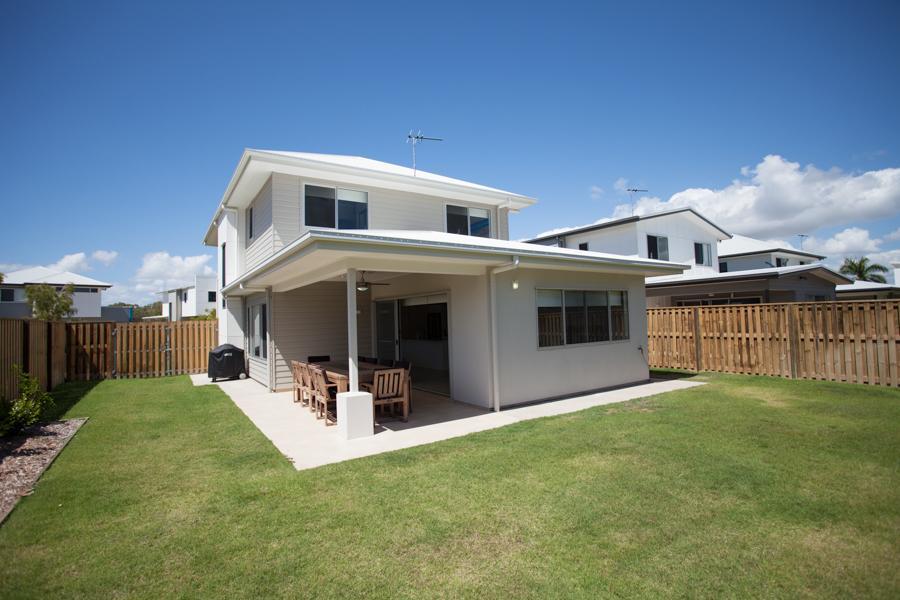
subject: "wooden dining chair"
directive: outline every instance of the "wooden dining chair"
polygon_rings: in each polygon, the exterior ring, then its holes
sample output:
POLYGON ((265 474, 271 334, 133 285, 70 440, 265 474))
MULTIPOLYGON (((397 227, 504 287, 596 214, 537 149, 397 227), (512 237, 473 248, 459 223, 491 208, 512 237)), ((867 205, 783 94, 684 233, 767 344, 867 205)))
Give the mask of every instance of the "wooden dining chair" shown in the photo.
POLYGON ((313 363, 330 362, 331 358, 330 355, 312 355, 308 356, 308 363, 313 363))
POLYGON ((305 394, 305 387, 301 369, 301 363, 298 361, 291 360, 290 365, 292 377, 292 384, 294 397, 293 400, 295 403, 299 402, 302 404, 306 404, 303 402, 305 394))
POLYGON ((315 392, 315 387, 311 372, 311 365, 304 362, 300 362, 300 370, 303 383, 303 387, 306 393, 306 402, 302 404, 309 407, 310 412, 316 411, 315 392))
POLYGON ((398 405, 401 409, 402 420, 407 422, 409 411, 409 405, 408 388, 406 382, 406 371, 402 369, 383 369, 374 372, 372 383, 364 383, 361 387, 373 395, 373 404, 375 408, 384 407, 390 408, 391 414, 394 415, 394 410, 398 405))
POLYGON ((317 419, 325 419, 326 426, 336 424, 336 392, 337 384, 332 383, 328 383, 326 374, 324 370, 311 365, 310 370, 314 385, 314 394, 316 405, 316 415, 317 419))

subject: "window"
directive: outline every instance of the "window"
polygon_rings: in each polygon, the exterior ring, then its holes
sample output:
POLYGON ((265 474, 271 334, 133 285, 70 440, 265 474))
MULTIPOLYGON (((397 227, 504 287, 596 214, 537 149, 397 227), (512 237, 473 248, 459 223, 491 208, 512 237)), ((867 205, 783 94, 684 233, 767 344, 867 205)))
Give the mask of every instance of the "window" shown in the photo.
POLYGON ((585 243, 579 243, 578 249, 582 251, 588 251, 589 249, 589 245, 586 241, 585 243))
POLYGON ((249 335, 251 356, 265 359, 267 356, 267 334, 266 311, 266 304, 256 304, 248 308, 249 335))
POLYGON ((0 302, 14 302, 15 299, 14 290, 13 288, 4 288, 0 290, 0 302))
POLYGON ((213 304, 216 300, 216 292, 214 291, 208 291, 208 302, 213 302, 213 304))
POLYGON ((538 347, 547 347, 628 339, 629 335, 628 324, 627 291, 537 290, 538 347))
POLYGON ((367 192, 308 185, 305 188, 304 212, 305 216, 305 224, 310 227, 319 227, 345 229, 364 229, 368 228, 367 215, 367 192))
POLYGON ((712 258, 711 253, 711 245, 708 243, 699 243, 695 242, 694 244, 695 264, 700 265, 711 266, 711 262, 712 258))
POLYGON ((451 205, 447 205, 446 210, 446 216, 447 232, 462 235, 469 235, 488 238, 491 234, 490 227, 490 212, 486 209, 451 205))
POLYGON ((184 291, 182 294, 182 302, 184 302, 186 303, 188 299, 188 295, 187 291, 184 291))
POLYGON ((226 243, 223 242, 221 246, 221 285, 223 288, 226 284, 226 243))
POLYGON ((660 236, 647 235, 648 255, 649 259, 669 260, 668 243, 668 238, 660 236))
POLYGON ((723 273, 728 272, 728 263, 726 262, 719 262, 719 271, 723 273))
POLYGON ((788 266, 788 259, 784 258, 776 257, 776 267, 784 267, 788 266))
POLYGON ((253 226, 253 208, 252 206, 247 209, 247 239, 252 240, 254 235, 253 226))

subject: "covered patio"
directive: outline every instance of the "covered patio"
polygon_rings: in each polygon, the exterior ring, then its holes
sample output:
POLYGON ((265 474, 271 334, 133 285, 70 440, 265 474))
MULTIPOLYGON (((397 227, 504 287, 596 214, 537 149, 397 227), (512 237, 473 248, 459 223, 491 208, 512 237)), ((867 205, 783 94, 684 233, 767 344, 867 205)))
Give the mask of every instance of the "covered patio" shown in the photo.
MULTIPOLYGON (((436 442, 532 419, 569 413, 597 406, 616 403, 696 386, 702 383, 679 380, 660 380, 548 402, 494 412, 464 403, 450 401, 443 397, 414 390, 415 409, 407 422, 396 421, 386 422, 371 436, 348 440, 341 436, 336 427, 324 427, 307 408, 295 403, 291 392, 271 392, 252 379, 220 382, 216 383, 279 450, 300 470, 436 442)), ((208 385, 211 381, 203 374, 190 376, 194 385, 208 385)))

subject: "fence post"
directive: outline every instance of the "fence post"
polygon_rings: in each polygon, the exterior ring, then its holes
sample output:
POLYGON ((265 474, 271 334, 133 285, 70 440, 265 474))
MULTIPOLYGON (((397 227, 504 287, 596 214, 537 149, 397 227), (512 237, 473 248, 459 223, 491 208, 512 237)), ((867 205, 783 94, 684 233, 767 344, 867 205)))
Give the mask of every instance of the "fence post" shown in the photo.
POLYGON ((702 345, 700 319, 700 307, 694 307, 693 312, 693 324, 695 352, 695 369, 698 373, 702 368, 702 345))
POLYGON ((792 379, 797 379, 797 362, 799 355, 799 331, 798 316, 796 312, 798 308, 796 304, 789 304, 786 306, 788 314, 788 326, 789 356, 792 379))
POLYGON ((118 365, 119 357, 117 339, 118 341, 118 329, 116 325, 111 328, 111 343, 112 361, 111 378, 118 378, 118 365))
POLYGON ((165 376, 172 376, 171 344, 171 339, 172 327, 167 325, 164 329, 165 333, 164 360, 165 376))

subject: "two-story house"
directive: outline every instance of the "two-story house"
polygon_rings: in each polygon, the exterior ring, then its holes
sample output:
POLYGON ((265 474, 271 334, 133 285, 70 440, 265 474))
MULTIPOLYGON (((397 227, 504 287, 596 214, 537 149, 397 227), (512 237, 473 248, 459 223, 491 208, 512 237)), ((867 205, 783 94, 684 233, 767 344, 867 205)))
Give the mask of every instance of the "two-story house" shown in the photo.
POLYGON ((782 244, 778 244, 736 234, 730 238, 720 241, 718 245, 719 264, 719 272, 724 272, 807 265, 822 261, 825 256, 807 252, 782 244))
POLYGON ((310 354, 348 362, 352 392, 358 355, 411 361, 414 387, 423 386, 464 402, 497 410, 506 406, 647 380, 644 277, 680 273, 683 267, 664 260, 539 246, 508 240, 508 214, 527 208, 536 200, 515 193, 361 157, 247 149, 242 156, 208 228, 203 242, 218 249, 219 322, 220 340, 246 349, 250 377, 275 391, 291 388, 290 360, 306 360, 310 354))
POLYGON ((69 283, 73 285, 73 313, 70 318, 75 319, 97 320, 101 318, 102 292, 111 287, 111 284, 100 281, 75 273, 39 266, 3 274, 4 278, 0 288, 0 317, 13 318, 32 318, 32 310, 26 299, 26 288, 32 285, 45 284, 60 290, 69 283))
POLYGON ((684 263, 688 268, 682 274, 648 277, 646 281, 647 303, 652 307, 710 305, 835 299, 835 285, 850 283, 845 277, 821 264, 820 256, 770 244, 742 236, 733 236, 691 208, 673 210, 599 222, 591 225, 560 230, 533 238, 530 243, 593 251, 612 252, 684 263))
POLYGON ((204 316, 217 307, 217 278, 213 276, 205 277, 196 275, 192 284, 159 292, 161 297, 162 307, 161 319, 172 321, 178 321, 191 317, 204 316))

